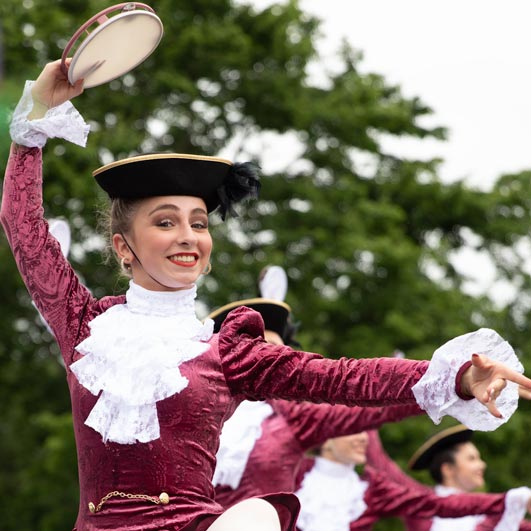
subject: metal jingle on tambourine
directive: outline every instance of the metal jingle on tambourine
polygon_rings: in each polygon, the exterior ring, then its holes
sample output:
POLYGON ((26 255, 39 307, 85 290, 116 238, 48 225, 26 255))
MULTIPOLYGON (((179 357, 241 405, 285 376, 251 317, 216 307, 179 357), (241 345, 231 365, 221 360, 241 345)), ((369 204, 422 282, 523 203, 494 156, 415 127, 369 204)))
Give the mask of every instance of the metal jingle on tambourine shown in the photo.
POLYGON ((98 13, 82 25, 74 34, 65 48, 62 58, 62 68, 67 75, 70 83, 74 84, 78 79, 84 79, 84 89, 100 85, 122 76, 133 69, 141 63, 153 52, 160 42, 163 34, 163 24, 152 8, 143 3, 129 2, 110 7, 98 13), (65 66, 69 52, 77 45, 69 66, 65 66), (86 36, 81 42, 81 37, 85 32, 86 36), (91 31, 90 27, 98 24, 91 31), (115 12, 114 16, 107 16, 115 12))

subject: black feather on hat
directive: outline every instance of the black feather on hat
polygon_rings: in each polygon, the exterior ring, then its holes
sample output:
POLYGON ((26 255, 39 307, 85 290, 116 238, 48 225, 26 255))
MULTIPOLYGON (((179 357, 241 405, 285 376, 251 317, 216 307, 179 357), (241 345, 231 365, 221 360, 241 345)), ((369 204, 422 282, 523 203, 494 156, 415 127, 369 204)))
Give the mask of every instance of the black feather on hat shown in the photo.
POLYGON ((233 164, 231 161, 221 158, 186 154, 165 153, 141 155, 128 158, 110 163, 95 170, 92 175, 110 198, 137 199, 149 197, 171 195, 185 195, 203 198, 209 213, 219 207, 222 220, 228 214, 237 216, 232 205, 248 198, 257 198, 260 190, 259 167, 251 162, 233 164))

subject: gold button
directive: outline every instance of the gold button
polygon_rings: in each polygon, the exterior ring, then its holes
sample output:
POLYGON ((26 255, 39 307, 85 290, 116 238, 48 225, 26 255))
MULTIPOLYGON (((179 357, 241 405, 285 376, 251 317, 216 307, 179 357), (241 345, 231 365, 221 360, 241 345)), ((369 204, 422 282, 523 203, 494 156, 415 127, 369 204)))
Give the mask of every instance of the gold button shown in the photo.
POLYGON ((96 508, 94 504, 95 503, 89 502, 88 505, 89 510, 91 513, 95 513, 96 512, 96 508))
POLYGON ((162 492, 159 496, 160 503, 164 505, 168 504, 170 499, 168 494, 164 492, 162 492))

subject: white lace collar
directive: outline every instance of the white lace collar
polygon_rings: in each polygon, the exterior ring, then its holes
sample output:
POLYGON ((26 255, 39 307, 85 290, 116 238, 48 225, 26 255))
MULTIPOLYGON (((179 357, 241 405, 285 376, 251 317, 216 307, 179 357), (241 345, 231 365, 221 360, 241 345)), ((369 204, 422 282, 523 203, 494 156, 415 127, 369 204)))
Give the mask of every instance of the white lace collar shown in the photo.
POLYGON ((156 402, 178 393, 188 386, 188 380, 180 373, 179 365, 200 355, 209 348, 207 342, 213 334, 213 321, 209 319, 203 324, 195 315, 196 288, 171 292, 157 292, 144 289, 131 281, 126 296, 126 303, 113 306, 89 323, 91 334, 77 346, 76 350, 85 356, 69 366, 81 384, 94 395, 101 394, 85 423, 100 433, 104 441, 110 441, 126 444, 152 441, 160 436, 156 402))
POLYGON ((225 422, 221 433, 219 449, 216 456, 217 461, 213 479, 213 485, 228 485, 234 490, 238 488, 250 455, 256 442, 260 438, 262 433, 261 426, 262 422, 273 413, 272 407, 265 402, 259 402, 243 401, 238 407, 230 419, 225 422))
POLYGON ((435 493, 439 496, 444 497, 454 494, 458 494, 464 492, 454 487, 445 486, 441 484, 437 484, 434 488, 435 493))
POLYGON ((304 531, 349 531, 350 523, 357 520, 364 513, 367 508, 364 497, 368 485, 367 481, 362 481, 352 466, 334 462, 327 459, 318 457, 312 469, 305 475, 300 489, 295 493, 300 500, 301 508, 297 526, 304 531))

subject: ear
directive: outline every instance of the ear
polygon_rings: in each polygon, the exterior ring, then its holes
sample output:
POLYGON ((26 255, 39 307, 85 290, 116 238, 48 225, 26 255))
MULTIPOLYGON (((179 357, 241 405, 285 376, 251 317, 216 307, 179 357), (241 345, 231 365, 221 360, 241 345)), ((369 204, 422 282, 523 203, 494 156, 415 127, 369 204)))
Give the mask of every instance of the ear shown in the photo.
POLYGON ((454 465, 452 463, 446 462, 441 465, 440 470, 441 476, 443 480, 449 478, 452 474, 454 469, 454 465))
POLYGON ((125 241, 122 235, 116 232, 112 237, 112 242, 113 248, 117 255, 119 260, 124 259, 126 263, 132 264, 134 257, 129 247, 125 241))

